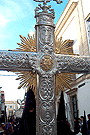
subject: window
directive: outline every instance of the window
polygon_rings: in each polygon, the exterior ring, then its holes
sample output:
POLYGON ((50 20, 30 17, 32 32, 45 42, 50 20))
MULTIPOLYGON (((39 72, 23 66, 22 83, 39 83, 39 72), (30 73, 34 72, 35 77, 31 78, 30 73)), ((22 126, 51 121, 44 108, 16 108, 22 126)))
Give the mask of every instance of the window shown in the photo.
POLYGON ((10 105, 9 108, 12 108, 12 105, 10 105))
POLYGON ((71 96, 72 108, 73 106, 72 110, 73 108, 73 118, 79 117, 78 116, 78 112, 77 114, 78 111, 77 106, 77 95, 76 94, 72 96, 71 96))
POLYGON ((77 95, 76 93, 72 93, 74 94, 70 96, 70 110, 71 120, 72 126, 74 129, 74 118, 78 117, 78 108, 77 95))
POLYGON ((78 88, 80 88, 86 84, 84 83, 83 83, 79 85, 78 88))
POLYGON ((74 128, 74 118, 77 117, 78 117, 78 106, 77 93, 77 88, 75 88, 71 89, 71 90, 67 92, 69 98, 69 102, 67 103, 67 107, 68 105, 70 109, 69 108, 68 116, 70 117, 70 121, 69 119, 72 129, 74 128))
POLYGON ((90 52, 90 13, 89 13, 86 18, 85 21, 86 19, 86 27, 87 37, 89 49, 89 54, 90 52))

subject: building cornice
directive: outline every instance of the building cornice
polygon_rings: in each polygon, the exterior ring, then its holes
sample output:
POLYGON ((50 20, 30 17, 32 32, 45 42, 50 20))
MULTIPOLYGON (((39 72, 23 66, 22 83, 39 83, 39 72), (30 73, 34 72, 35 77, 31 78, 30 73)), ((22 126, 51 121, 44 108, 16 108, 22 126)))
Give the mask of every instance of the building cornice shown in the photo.
POLYGON ((65 93, 68 94, 68 95, 72 93, 77 91, 77 88, 74 88, 70 90, 65 93))
POLYGON ((90 17, 90 12, 85 19, 87 21, 90 17))
POLYGON ((73 93, 71 92, 77 91, 76 85, 80 84, 82 82, 87 79, 90 79, 90 74, 84 75, 86 74, 82 74, 81 76, 72 82, 70 86, 72 89, 68 90, 65 91, 66 94, 73 93), (74 87, 76 88, 73 88, 74 87))
MULTIPOLYGON (((72 3, 68 10, 62 19, 61 23, 60 23, 55 32, 55 35, 58 36, 58 35, 62 29, 69 18, 72 13, 76 7, 78 3, 79 2, 72 2, 72 3)), ((62 18, 60 16, 59 20, 62 18)), ((57 22, 59 23, 59 21, 57 22)), ((56 23, 56 25, 57 25, 57 24, 56 23)))
POLYGON ((86 79, 90 79, 90 74, 87 75, 83 74, 82 75, 73 82, 72 82, 70 86, 73 87, 74 87, 79 84, 86 79))
POLYGON ((5 104, 16 104, 18 102, 16 101, 5 101, 5 104))

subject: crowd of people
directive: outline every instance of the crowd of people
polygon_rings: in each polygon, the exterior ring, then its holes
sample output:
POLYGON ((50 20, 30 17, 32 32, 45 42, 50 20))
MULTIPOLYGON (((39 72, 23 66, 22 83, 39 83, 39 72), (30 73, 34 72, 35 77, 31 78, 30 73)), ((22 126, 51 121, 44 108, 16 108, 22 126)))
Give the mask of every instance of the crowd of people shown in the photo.
POLYGON ((29 135, 33 134, 31 135, 36 135, 36 102, 34 94, 34 91, 33 93, 31 86, 29 90, 27 93, 26 101, 25 103, 25 107, 23 111, 23 113, 21 118, 16 118, 15 120, 14 116, 10 117, 9 115, 8 119, 8 122, 6 124, 2 123, 0 125, 0 135, 29 135))
MULTIPOLYGON (((73 129, 71 128, 70 123, 69 124, 67 117, 66 119, 65 108, 64 94, 62 90, 61 94, 59 106, 58 110, 57 121, 57 135, 90 135, 90 114, 86 115, 88 116, 88 120, 86 122, 86 118, 85 111, 84 112, 84 116, 81 116, 79 119, 78 116, 74 120, 74 125, 73 129)), ((77 113, 78 115, 78 110, 77 113)))
MULTIPOLYGON (((65 135, 65 132, 62 132, 66 130, 66 134, 69 133, 69 135, 78 135, 76 134, 83 135, 90 135, 90 114, 87 115, 88 119, 87 122, 86 120, 86 134, 85 131, 85 127, 84 127, 85 125, 83 125, 84 123, 84 116, 81 116, 81 117, 77 119, 76 117, 74 120, 74 131, 71 130, 71 127, 69 122, 67 118, 66 119, 66 125, 62 122, 64 121, 59 122, 58 126, 58 130, 61 131, 57 134, 59 135, 60 132, 60 135, 61 135, 61 133, 64 135, 65 135)), ((7 124, 1 123, 0 126, 0 135, 12 135, 16 133, 16 135, 17 135, 20 127, 20 122, 21 118, 16 118, 15 120, 14 114, 13 116, 9 116, 7 121, 9 121, 5 123, 7 124)))
POLYGON ((88 135, 90 135, 90 114, 87 115, 88 119, 89 120, 86 120, 86 116, 82 116, 79 118, 75 118, 74 121, 74 130, 75 134, 88 135))
POLYGON ((20 118, 16 118, 15 120, 14 116, 13 114, 13 116, 9 116, 7 121, 5 122, 7 123, 1 123, 0 126, 0 135, 9 135, 13 134, 13 132, 19 129, 19 124, 20 118))
MULTIPOLYGON (((22 117, 20 118, 15 118, 13 114, 13 116, 9 116, 7 121, 5 123, 1 123, 0 126, 0 135, 29 135, 33 134, 31 135, 36 135, 36 103, 34 93, 31 88, 27 93, 26 101, 25 103, 25 107, 23 111, 22 117)), ((85 111, 84 112, 84 116, 81 116, 79 119, 78 117, 74 119, 74 129, 73 131, 68 120, 66 117, 65 113, 65 109, 64 98, 63 92, 62 91, 61 95, 59 107, 57 118, 57 135, 90 135, 90 114, 87 115, 88 119, 86 122, 86 118, 85 111)))
POLYGON ((67 134, 72 135, 90 135, 90 114, 87 115, 88 119, 87 121, 85 117, 86 116, 82 116, 79 118, 75 118, 74 121, 74 129, 72 129, 70 124, 67 118, 65 119, 61 118, 63 119, 57 121, 57 135, 69 135, 67 134))

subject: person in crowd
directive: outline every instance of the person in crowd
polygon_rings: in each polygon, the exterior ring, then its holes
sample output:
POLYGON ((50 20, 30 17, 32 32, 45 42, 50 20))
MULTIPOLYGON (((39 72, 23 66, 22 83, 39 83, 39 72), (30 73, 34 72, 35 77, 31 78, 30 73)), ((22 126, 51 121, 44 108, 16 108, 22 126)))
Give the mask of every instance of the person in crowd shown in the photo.
POLYGON ((80 132, 81 134, 82 132, 83 121, 84 117, 82 115, 79 120, 80 132))
POLYGON ((8 116, 8 122, 12 122, 12 120, 11 116, 8 116))
POLYGON ((26 101, 25 106, 22 117, 20 123, 19 134, 21 135, 22 129, 23 127, 23 135, 30 135, 32 131, 33 135, 36 135, 36 103, 34 93, 32 90, 32 89, 31 87, 27 93, 26 101))
POLYGON ((83 121, 84 117, 83 116, 79 117, 81 118, 81 122, 83 126, 83 121))
POLYGON ((74 132, 72 132, 70 124, 67 118, 66 119, 67 132, 69 135, 74 135, 74 132))
POLYGON ((2 125, 2 129, 4 130, 3 135, 6 135, 6 126, 3 122, 2 125))
POLYGON ((16 118, 15 121, 13 124, 13 130, 16 131, 14 130, 18 129, 18 126, 19 124, 16 118))
POLYGON ((79 124, 80 130, 79 128, 80 132, 81 134, 82 132, 82 127, 83 123, 80 117, 79 120, 79 124))
POLYGON ((0 124, 0 135, 3 135, 4 131, 3 127, 2 129, 2 124, 0 124))
POLYGON ((13 132, 13 128, 10 122, 7 126, 6 133, 5 135, 8 135, 12 133, 13 132))
POLYGON ((12 122, 11 123, 14 129, 15 119, 13 114, 12 116, 11 119, 12 117, 12 122))
POLYGON ((90 135, 90 114, 88 114, 87 117, 88 117, 87 126, 87 135, 90 135))
POLYGON ((29 92, 28 90, 25 104, 25 108, 24 108, 22 116, 19 122, 19 127, 14 130, 15 131, 10 134, 11 135, 32 135, 30 134, 36 135, 36 104, 34 92, 31 90, 33 90, 33 86, 32 89, 30 86, 29 92))
POLYGON ((79 133, 80 132, 79 119, 78 118, 74 118, 74 133, 75 135, 79 133))
POLYGON ((84 109, 84 114, 82 127, 82 135, 87 135, 87 131, 86 120, 86 116, 85 111, 84 109))
POLYGON ((66 117, 66 122, 69 127, 70 127, 70 124, 67 118, 66 117))
POLYGON ((57 118, 57 135, 73 135, 75 134, 71 131, 69 122, 68 121, 66 118, 65 109, 64 95, 63 91, 62 90, 61 95, 59 106, 57 118))
POLYGON ((1 116, 1 123, 5 123, 5 118, 3 113, 1 116))

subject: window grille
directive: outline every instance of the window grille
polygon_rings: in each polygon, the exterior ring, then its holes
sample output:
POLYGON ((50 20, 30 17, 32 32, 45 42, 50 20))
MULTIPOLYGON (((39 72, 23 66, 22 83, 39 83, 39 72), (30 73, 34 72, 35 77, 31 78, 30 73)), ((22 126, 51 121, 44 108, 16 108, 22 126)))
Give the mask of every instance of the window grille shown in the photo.
POLYGON ((78 117, 78 111, 79 113, 78 109, 78 105, 77 94, 70 96, 70 101, 69 102, 65 104, 66 110, 66 117, 68 120, 70 124, 72 129, 74 129, 74 118, 78 117), (68 109, 67 110, 67 108, 68 108, 68 109))

